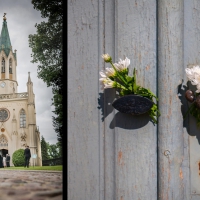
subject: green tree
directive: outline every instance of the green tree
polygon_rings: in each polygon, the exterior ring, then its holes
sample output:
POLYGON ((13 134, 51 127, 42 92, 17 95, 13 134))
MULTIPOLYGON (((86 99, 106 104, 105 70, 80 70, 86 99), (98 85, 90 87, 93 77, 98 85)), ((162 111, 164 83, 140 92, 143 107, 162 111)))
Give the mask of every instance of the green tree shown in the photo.
POLYGON ((43 136, 41 136, 41 148, 42 160, 48 160, 49 159, 48 150, 48 144, 45 140, 43 136))
POLYGON ((48 154, 50 158, 51 159, 60 158, 62 156, 61 153, 58 143, 56 144, 49 144, 48 142, 48 154))
POLYGON ((35 25, 36 29, 36 34, 29 34, 29 45, 32 49, 32 63, 37 63, 38 65, 37 70, 38 74, 38 78, 40 78, 46 83, 48 87, 52 87, 53 98, 52 99, 52 104, 55 108, 54 112, 56 117, 52 117, 53 121, 53 125, 56 133, 57 133, 58 140, 61 146, 63 135, 63 105, 62 101, 63 97, 63 68, 62 70, 63 62, 63 47, 62 36, 63 30, 62 32, 63 16, 63 0, 32 0, 33 8, 41 12, 42 18, 47 18, 48 20, 47 22, 43 22, 35 25))

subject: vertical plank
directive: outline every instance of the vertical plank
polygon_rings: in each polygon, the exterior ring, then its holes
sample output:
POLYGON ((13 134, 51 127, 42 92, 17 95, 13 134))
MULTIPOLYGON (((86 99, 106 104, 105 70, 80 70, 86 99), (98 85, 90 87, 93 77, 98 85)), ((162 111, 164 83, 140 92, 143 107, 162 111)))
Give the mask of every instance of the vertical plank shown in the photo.
MULTIPOLYGON (((148 115, 134 116, 120 113, 115 111, 115 116, 111 123, 111 127, 115 133, 115 191, 115 199, 122 200, 135 200, 137 199, 146 200, 144 199, 153 200, 157 199, 157 156, 156 152, 157 148, 157 126, 154 126, 149 120, 148 115)), ((132 75, 134 66, 137 70, 138 83, 142 86, 150 89, 155 93, 157 92, 156 83, 157 74, 156 63, 156 0, 139 0, 125 0, 121 1, 115 0, 115 63, 120 58, 124 59, 126 55, 131 60, 130 71, 130 75, 132 75)))
MULTIPOLYGON (((190 0, 185 0, 184 3, 185 8, 184 17, 184 68, 188 67, 190 65, 200 65, 200 23, 199 25, 200 17, 200 1, 196 0, 188 1, 190 0)), ((189 186, 187 191, 191 197, 189 197, 193 200, 197 200, 200 199, 200 191, 199 187, 200 183, 200 173, 199 175, 200 170, 199 167, 200 157, 198 152, 200 151, 200 130, 197 126, 195 117, 189 116, 189 125, 185 128, 187 128, 187 134, 189 138, 189 154, 188 159, 189 157, 189 162, 190 170, 187 171, 191 174, 188 177, 189 186)), ((190 84, 190 89, 196 90, 196 89, 193 85, 193 89, 190 84)), ((187 79, 185 76, 185 86, 187 83, 187 79)))
POLYGON ((161 112, 161 117, 159 118, 158 131, 158 176, 159 178, 158 183, 159 195, 158 199, 167 200, 175 199, 177 200, 184 199, 184 188, 182 172, 183 171, 182 166, 184 149, 183 140, 183 118, 181 112, 181 103, 178 94, 178 87, 181 83, 184 75, 183 62, 183 1, 177 0, 159 0, 158 3, 158 82, 159 108, 161 112), (165 156, 164 154, 166 150, 170 150, 170 156, 165 156))
MULTIPOLYGON (((104 91, 104 116, 105 138, 105 190, 105 200, 115 200, 116 198, 116 179, 115 168, 116 164, 115 159, 115 131, 114 129, 110 127, 112 122, 115 115, 115 111, 112 106, 112 103, 115 98, 115 90, 113 89, 107 89, 105 90, 104 91)), ((113 60, 115 57, 115 48, 117 48, 117 46, 115 46, 115 34, 116 36, 115 27, 115 0, 111 0, 107 1, 103 1, 105 2, 104 10, 105 16, 105 33, 104 31, 105 37, 105 49, 103 53, 108 53, 112 56, 113 60)), ((104 67, 111 67, 107 64, 106 63, 104 67)))
POLYGON ((84 0, 80 1, 70 0, 68 3, 68 28, 69 32, 68 37, 68 105, 68 198, 71 200, 104 199, 104 173, 103 168, 104 164, 103 147, 104 143, 103 136, 103 127, 100 123, 100 111, 98 110, 99 86, 99 66, 103 63, 100 57, 103 50, 104 39, 103 32, 103 2, 101 1, 84 0))

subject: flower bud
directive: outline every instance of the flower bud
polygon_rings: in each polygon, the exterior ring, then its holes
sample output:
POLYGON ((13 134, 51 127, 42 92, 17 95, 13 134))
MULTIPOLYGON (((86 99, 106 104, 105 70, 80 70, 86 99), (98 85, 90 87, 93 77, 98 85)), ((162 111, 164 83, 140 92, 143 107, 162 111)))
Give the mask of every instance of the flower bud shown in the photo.
POLYGON ((112 61, 112 59, 110 55, 108 54, 103 54, 102 57, 104 60, 104 61, 108 63, 112 61))
POLYGON ((189 90, 187 90, 185 94, 185 98, 190 102, 192 102, 190 103, 194 102, 195 98, 195 95, 193 91, 189 90))

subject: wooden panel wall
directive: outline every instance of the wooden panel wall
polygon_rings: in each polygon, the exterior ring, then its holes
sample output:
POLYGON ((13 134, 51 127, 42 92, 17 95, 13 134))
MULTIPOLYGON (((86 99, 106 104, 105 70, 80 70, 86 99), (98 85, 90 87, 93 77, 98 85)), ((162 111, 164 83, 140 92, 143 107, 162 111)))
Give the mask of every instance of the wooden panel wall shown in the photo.
MULTIPOLYGON (((137 199, 146 199, 153 200, 157 198, 157 133, 156 126, 150 122, 148 116, 144 115, 137 117, 116 112, 114 117, 115 123, 114 129, 115 133, 115 176, 116 186, 115 190, 116 197, 112 199, 126 200, 137 199)), ((141 86, 149 88, 155 93, 157 92, 157 87, 156 48, 156 0, 150 0, 149 1, 143 0, 137 1, 127 0, 122 1, 116 1, 115 8, 115 60, 118 61, 118 58, 125 58, 126 55, 131 61, 130 69, 129 73, 132 74, 134 66, 137 70, 137 81, 141 86)))
POLYGON ((68 28, 69 32, 68 39, 68 122, 68 186, 69 199, 114 199, 150 199, 155 200, 157 195, 157 137, 156 126, 151 123, 147 115, 136 117, 119 113, 112 108, 111 104, 115 97, 115 91, 111 89, 104 92, 99 88, 99 70, 109 66, 104 64, 101 58, 101 53, 109 53, 117 63, 119 58, 124 59, 126 55, 131 61, 130 72, 132 74, 134 66, 137 70, 138 83, 149 88, 156 94, 156 0, 144 1, 132 1, 128 0, 124 1, 93 1, 85 0, 83 1, 70 1, 68 4, 68 28), (99 109, 97 109, 99 103, 99 109))
POLYGON ((158 170, 159 194, 158 199, 184 199, 183 171, 182 166, 184 152, 183 145, 183 118, 181 112, 181 103, 178 94, 178 86, 182 83, 182 79, 184 75, 183 64, 183 1, 177 0, 160 0, 158 3, 158 84, 159 106, 161 113, 161 117, 159 118, 158 133, 158 170), (167 151, 171 152, 169 156, 164 155, 167 151))
POLYGON ((195 163, 193 171, 189 171, 189 167, 200 158, 194 153, 198 151, 199 129, 195 128, 195 120, 191 117, 183 122, 183 114, 187 109, 187 103, 184 98, 184 91, 185 87, 182 83, 186 85, 185 68, 190 64, 200 64, 199 41, 200 36, 199 25, 200 16, 199 12, 200 4, 198 0, 125 0, 121 1, 117 0, 102 1, 98 0, 68 0, 68 109, 68 199, 73 200, 153 200, 157 199, 168 200, 187 200, 192 199, 197 200, 199 196, 195 194, 190 185, 192 181, 190 175, 195 176, 194 171, 199 169, 195 163), (159 96, 159 108, 161 112, 158 126, 152 124, 147 115, 135 117, 117 112, 111 105, 116 96, 114 89, 101 90, 99 83, 99 71, 110 65, 104 63, 101 57, 102 53, 109 53, 115 62, 126 56, 131 60, 130 74, 132 74, 134 66, 137 70, 137 78, 139 84, 150 89, 159 96), (169 157, 163 154, 169 152, 169 157), (190 152, 189 145, 193 147, 190 152), (193 161, 189 160, 189 154, 193 161))
POLYGON ((77 1, 72 0, 68 2, 68 52, 68 92, 68 199, 75 200, 104 199, 104 176, 103 133, 103 125, 100 119, 100 112, 98 108, 99 86, 99 66, 101 67, 103 62, 100 56, 103 51, 103 5, 101 1, 93 1, 89 0, 77 1))
MULTIPOLYGON (((191 65, 200 65, 200 1, 196 0, 185 0, 184 3, 184 68, 188 67, 191 65)), ((200 173, 199 175, 200 170, 199 166, 200 160, 200 154, 199 156, 200 148, 200 128, 198 128, 196 124, 196 119, 191 116, 186 119, 189 121, 185 125, 187 132, 186 136, 189 136, 189 142, 185 146, 188 150, 188 154, 187 158, 188 162, 185 162, 187 168, 186 169, 190 168, 187 178, 188 189, 187 193, 191 198, 193 200, 200 200, 200 173)), ((196 87, 192 87, 189 83, 190 89, 196 90, 196 87)), ((187 85, 187 78, 185 78, 184 85, 187 85)), ((184 107, 187 108, 187 106, 184 107)))

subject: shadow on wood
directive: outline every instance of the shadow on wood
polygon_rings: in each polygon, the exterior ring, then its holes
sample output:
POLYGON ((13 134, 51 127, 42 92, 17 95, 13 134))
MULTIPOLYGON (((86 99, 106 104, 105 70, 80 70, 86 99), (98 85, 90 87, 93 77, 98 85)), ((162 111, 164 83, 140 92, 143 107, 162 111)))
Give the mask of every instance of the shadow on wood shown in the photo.
POLYGON ((119 127, 125 129, 137 129, 141 128, 147 124, 151 120, 147 113, 140 115, 134 115, 128 114, 117 112, 110 124, 110 128, 113 129, 116 127, 119 127))
POLYGON ((119 97, 116 93, 116 90, 114 89, 106 89, 105 88, 104 93, 99 93, 98 103, 98 107, 97 108, 101 110, 101 114, 102 118, 101 117, 102 122, 104 121, 107 116, 115 110, 116 113, 112 120, 110 124, 110 128, 113 129, 116 127, 119 127, 125 129, 138 129, 144 126, 150 121, 153 123, 153 122, 147 113, 140 115, 133 115, 129 114, 121 113, 114 109, 112 105, 113 101, 114 101, 119 97))
POLYGON ((186 115, 187 112, 191 103, 188 102, 185 97, 185 92, 189 89, 193 90, 191 91, 196 91, 196 86, 192 85, 188 80, 187 85, 188 86, 181 84, 178 87, 178 95, 180 100, 182 104, 181 106, 181 110, 183 118, 183 127, 185 127, 187 131, 187 133, 191 136, 196 136, 197 139, 199 144, 200 144, 200 127, 197 127, 197 122, 195 118, 191 115, 190 114, 186 115))
POLYGON ((101 110, 101 114, 102 118, 101 117, 102 123, 106 117, 111 113, 112 113, 114 109, 112 105, 112 103, 115 99, 117 95, 116 94, 116 90, 112 88, 110 89, 106 89, 105 88, 104 93, 99 93, 98 103, 98 107, 97 108, 101 110))

